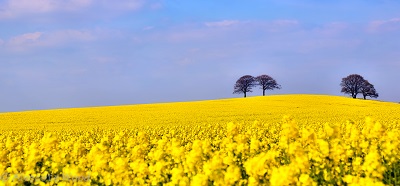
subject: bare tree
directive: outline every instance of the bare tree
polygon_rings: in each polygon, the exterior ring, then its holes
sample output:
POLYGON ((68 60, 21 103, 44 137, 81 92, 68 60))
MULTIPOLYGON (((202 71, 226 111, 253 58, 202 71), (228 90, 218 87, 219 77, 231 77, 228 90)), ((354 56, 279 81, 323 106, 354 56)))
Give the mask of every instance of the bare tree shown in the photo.
POLYGON ((234 86, 234 94, 236 93, 240 94, 243 93, 245 98, 247 92, 252 92, 252 87, 254 87, 256 85, 254 77, 250 75, 246 75, 244 76, 243 76, 237 80, 235 85, 234 86))
POLYGON ((352 74, 344 78, 342 78, 341 86, 342 88, 341 92, 342 92, 346 94, 352 94, 350 95, 354 98, 356 98, 358 93, 361 93, 361 89, 363 86, 365 81, 363 77, 360 75, 356 74, 352 74))
POLYGON ((259 86, 260 84, 262 91, 263 89, 263 96, 265 96, 265 90, 281 89, 280 88, 282 87, 278 84, 277 84, 276 80, 271 77, 267 75, 261 75, 257 77, 256 76, 255 80, 258 84, 259 86))
POLYGON ((373 85, 366 80, 365 80, 363 85, 360 90, 363 95, 364 100, 368 96, 372 98, 377 98, 379 96, 376 90, 373 85))

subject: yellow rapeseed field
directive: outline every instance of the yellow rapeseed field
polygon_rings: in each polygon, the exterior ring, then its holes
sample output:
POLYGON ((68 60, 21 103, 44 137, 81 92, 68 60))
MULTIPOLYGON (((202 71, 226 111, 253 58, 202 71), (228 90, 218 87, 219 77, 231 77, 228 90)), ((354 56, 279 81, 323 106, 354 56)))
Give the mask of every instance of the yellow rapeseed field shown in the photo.
POLYGON ((0 113, 0 185, 177 185, 400 185, 400 141, 399 136, 400 104, 367 100, 362 100, 336 96, 314 95, 275 95, 273 96, 241 98, 191 102, 151 104, 35 111, 0 113))

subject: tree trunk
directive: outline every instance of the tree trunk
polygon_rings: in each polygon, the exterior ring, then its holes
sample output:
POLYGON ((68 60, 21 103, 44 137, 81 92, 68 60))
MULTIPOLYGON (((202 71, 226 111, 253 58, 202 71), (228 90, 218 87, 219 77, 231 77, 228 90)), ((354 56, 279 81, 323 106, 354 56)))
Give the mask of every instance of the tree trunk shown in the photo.
POLYGON ((263 88, 263 96, 265 96, 265 90, 263 88))
POLYGON ((364 99, 365 101, 366 99, 366 95, 363 95, 364 99))
POLYGON ((246 98, 246 92, 244 92, 244 98, 246 98))

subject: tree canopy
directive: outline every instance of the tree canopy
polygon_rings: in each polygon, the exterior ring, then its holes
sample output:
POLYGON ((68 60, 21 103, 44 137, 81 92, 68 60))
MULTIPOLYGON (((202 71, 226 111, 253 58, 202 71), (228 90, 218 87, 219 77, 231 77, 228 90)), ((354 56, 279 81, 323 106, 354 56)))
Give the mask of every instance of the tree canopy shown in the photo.
POLYGON ((244 94, 244 98, 245 96, 246 98, 247 92, 252 92, 252 87, 257 86, 257 85, 262 87, 260 87, 263 91, 263 97, 265 94, 265 90, 280 89, 281 87, 276 81, 276 80, 271 77, 267 75, 262 75, 255 77, 254 77, 250 75, 247 75, 240 77, 236 82, 234 86, 234 92, 232 93, 244 94))
POLYGON ((360 90, 362 94, 364 99, 368 96, 372 98, 377 98, 379 96, 376 90, 373 85, 366 80, 365 80, 363 85, 360 90))
POLYGON ((342 78, 341 87, 342 87, 341 92, 346 93, 344 94, 349 94, 354 98, 356 98, 359 93, 363 95, 363 96, 365 100, 367 96, 374 98, 378 98, 378 94, 376 90, 373 85, 366 80, 360 75, 356 74, 352 74, 344 78, 342 78))
POLYGON ((265 96, 265 90, 267 90, 280 89, 281 87, 276 81, 276 80, 271 77, 267 75, 259 75, 261 76, 257 76, 255 79, 258 84, 258 85, 262 86, 260 87, 263 91, 263 96, 265 96))
POLYGON ((234 86, 234 92, 232 93, 239 93, 239 94, 243 93, 245 98, 247 92, 252 92, 252 87, 256 86, 255 78, 253 76, 249 75, 244 75, 246 76, 243 76, 237 80, 234 86))

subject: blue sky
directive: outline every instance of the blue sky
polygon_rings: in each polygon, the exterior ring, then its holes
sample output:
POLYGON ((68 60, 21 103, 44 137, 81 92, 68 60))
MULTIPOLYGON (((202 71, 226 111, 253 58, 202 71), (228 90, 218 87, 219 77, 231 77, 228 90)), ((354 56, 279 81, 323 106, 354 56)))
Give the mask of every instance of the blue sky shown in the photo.
MULTIPOLYGON (((42 109, 163 102, 243 97, 232 94, 235 81, 241 76, 268 74, 283 86, 281 90, 268 91, 267 94, 281 94, 304 93, 342 95, 339 84, 342 78, 356 72, 374 84, 380 95, 379 100, 400 102, 400 72, 400 1, 382 0, 318 1, 304 0, 220 0, 216 1, 154 0, 0 0, 0 112, 42 109)), ((262 91, 255 87, 250 96, 261 95, 262 91)))

